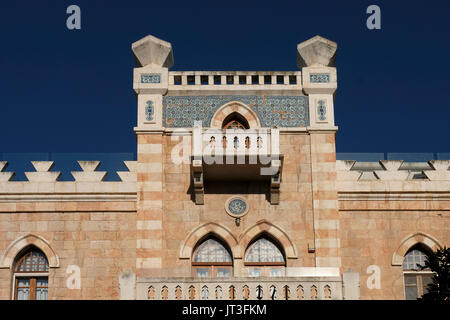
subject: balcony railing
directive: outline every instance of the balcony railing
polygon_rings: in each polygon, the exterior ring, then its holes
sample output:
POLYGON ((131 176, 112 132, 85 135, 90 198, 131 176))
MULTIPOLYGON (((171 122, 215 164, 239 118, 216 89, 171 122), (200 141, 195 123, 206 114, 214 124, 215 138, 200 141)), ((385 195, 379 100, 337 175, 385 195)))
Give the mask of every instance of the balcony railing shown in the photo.
POLYGON ((137 299, 144 300, 342 300, 342 283, 339 277, 313 278, 290 278, 252 278, 230 279, 223 280, 217 279, 167 278, 169 279, 157 278, 146 278, 137 280, 137 299))
POLYGON ((194 128, 193 137, 193 155, 195 159, 200 159, 202 156, 207 163, 207 156, 216 156, 220 155, 227 156, 250 155, 268 156, 272 155, 279 156, 279 133, 278 129, 250 129, 246 130, 238 129, 226 129, 228 130, 194 128))
POLYGON ((169 71, 169 89, 172 90, 237 90, 268 90, 272 89, 285 90, 299 90, 302 86, 301 71, 277 71, 201 71, 169 71))

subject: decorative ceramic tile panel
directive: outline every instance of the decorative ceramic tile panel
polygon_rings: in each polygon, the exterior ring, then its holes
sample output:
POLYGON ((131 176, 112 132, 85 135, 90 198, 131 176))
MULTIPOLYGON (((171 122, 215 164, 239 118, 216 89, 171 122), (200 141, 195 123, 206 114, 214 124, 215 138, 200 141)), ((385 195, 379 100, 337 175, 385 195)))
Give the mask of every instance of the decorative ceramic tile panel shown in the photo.
POLYGON ((146 105, 145 109, 146 119, 147 121, 151 121, 153 120, 154 110, 154 106, 153 101, 149 101, 151 100, 147 101, 146 100, 146 105))
POLYGON ((245 212, 247 208, 247 204, 246 203, 243 199, 237 198, 232 200, 231 200, 228 205, 228 208, 231 213, 236 215, 240 215, 244 213, 245 212))
POLYGON ((318 120, 321 121, 325 121, 326 119, 326 106, 325 101, 319 99, 317 109, 318 120))
POLYGON ((330 81, 330 75, 328 74, 310 74, 310 82, 313 83, 329 83, 330 81))
POLYGON ((159 74, 141 74, 141 83, 151 83, 149 84, 156 83, 161 83, 161 75, 159 74))
POLYGON ((304 96, 268 96, 220 95, 214 95, 210 96, 167 96, 163 97, 163 127, 192 127, 195 121, 202 121, 203 126, 207 127, 211 125, 211 120, 214 114, 220 107, 229 102, 234 101, 238 101, 243 103, 250 107, 258 116, 262 127, 269 127, 273 126, 286 127, 303 127, 309 125, 308 102, 308 97, 304 96))

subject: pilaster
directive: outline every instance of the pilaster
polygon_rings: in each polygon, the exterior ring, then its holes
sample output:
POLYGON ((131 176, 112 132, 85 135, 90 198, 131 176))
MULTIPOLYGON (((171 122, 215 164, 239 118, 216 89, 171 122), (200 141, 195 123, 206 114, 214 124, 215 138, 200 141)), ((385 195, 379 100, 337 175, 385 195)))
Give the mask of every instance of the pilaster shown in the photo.
POLYGON ((168 89, 168 69, 173 65, 173 57, 171 44, 150 35, 132 44, 132 48, 138 67, 134 69, 133 79, 133 87, 137 95, 138 112, 136 132, 138 143, 137 170, 137 191, 136 244, 136 272, 138 277, 154 276, 161 276, 163 265, 163 204, 162 195, 163 189, 164 143, 162 124, 162 96, 166 94, 168 89))
POLYGON ((314 248, 309 248, 315 252, 316 267, 341 267, 339 228, 338 196, 336 186, 336 161, 335 136, 337 129, 334 123, 334 95, 337 88, 337 79, 335 63, 337 44, 320 36, 316 36, 298 45, 298 65, 302 71, 302 81, 303 91, 309 96, 309 110, 310 120, 308 131, 310 135, 311 173, 313 212, 314 248))

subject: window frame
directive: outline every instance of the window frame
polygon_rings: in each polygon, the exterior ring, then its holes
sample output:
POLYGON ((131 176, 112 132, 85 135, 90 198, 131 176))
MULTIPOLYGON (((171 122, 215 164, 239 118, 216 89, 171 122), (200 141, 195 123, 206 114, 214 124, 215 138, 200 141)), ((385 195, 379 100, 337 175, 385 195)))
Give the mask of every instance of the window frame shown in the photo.
POLYGON ((423 284, 423 280, 424 276, 433 276, 435 273, 431 271, 427 270, 422 271, 418 271, 410 270, 412 271, 404 270, 403 273, 403 279, 404 291, 405 301, 406 299, 406 288, 409 287, 415 287, 416 289, 417 298, 419 298, 423 296, 426 292, 424 292, 424 289, 426 289, 423 284), (414 285, 407 285, 406 282, 406 275, 415 275, 416 279, 416 284, 414 285))
POLYGON ((223 121, 221 126, 222 130, 231 130, 236 129, 245 130, 250 129, 250 126, 247 119, 242 115, 238 112, 235 111, 228 115, 223 121), (231 124, 235 121, 241 125, 241 127, 235 128, 230 128, 231 124))
POLYGON ((263 265, 259 266, 255 265, 248 265, 246 269, 247 271, 247 276, 251 278, 266 277, 275 278, 284 277, 286 268, 285 265, 263 265), (261 275, 259 276, 254 276, 250 275, 250 271, 253 269, 261 269, 261 275), (272 276, 271 273, 271 269, 278 269, 278 267, 281 271, 281 275, 279 276, 272 276))
POLYGON ((226 243, 222 240, 218 238, 213 236, 209 236, 204 238, 205 239, 199 241, 195 247, 192 253, 191 264, 191 273, 193 277, 198 279, 205 278, 207 279, 212 278, 217 278, 222 279, 229 278, 233 277, 233 256, 231 251, 226 243), (204 243, 209 240, 213 240, 223 247, 230 256, 231 261, 227 262, 195 262, 194 258, 198 250, 204 243), (222 268, 229 269, 230 271, 230 277, 218 277, 217 275, 218 269, 222 268), (208 277, 197 277, 197 269, 208 269, 208 277))
POLYGON ((199 279, 206 278, 206 279, 213 278, 217 278, 221 279, 230 278, 233 276, 233 267, 232 263, 216 263, 212 264, 208 263, 198 263, 194 264, 193 262, 192 267, 192 276, 195 278, 199 279), (230 271, 230 277, 218 277, 217 275, 218 269, 229 269, 230 271), (197 277, 197 270, 200 269, 208 269, 208 277, 197 277))
POLYGON ((269 277, 274 278, 281 277, 285 276, 286 264, 286 258, 283 250, 281 246, 277 241, 266 235, 261 235, 263 236, 258 237, 253 241, 250 242, 245 251, 244 258, 244 265, 246 269, 247 276, 252 278, 263 277, 269 277), (274 245, 278 249, 284 261, 280 262, 255 262, 247 261, 247 255, 251 247, 258 241, 263 239, 268 241, 274 245), (271 276, 270 273, 274 267, 281 268, 281 276, 271 276), (261 276, 250 276, 250 269, 257 269, 261 269, 261 276))
POLYGON ((48 285, 49 277, 49 272, 20 272, 18 273, 14 272, 13 277, 13 281, 12 292, 11 296, 12 300, 17 300, 17 296, 18 292, 16 289, 18 289, 18 282, 19 278, 22 278, 30 280, 30 286, 27 288, 30 288, 29 300, 36 300, 36 288, 47 288, 47 295, 48 297, 49 283, 48 285), (38 287, 36 286, 36 282, 38 278, 46 278, 47 282, 47 287, 38 287))
POLYGON ((13 275, 12 280, 12 285, 11 300, 17 300, 18 288, 25 288, 23 287, 18 287, 18 282, 19 278, 27 279, 30 281, 29 290, 30 288, 29 296, 29 300, 36 300, 36 288, 47 288, 47 298, 48 300, 49 280, 49 276, 50 268, 48 259, 44 252, 40 249, 32 245, 27 247, 22 250, 17 254, 13 264, 12 271, 13 275), (46 271, 17 271, 23 262, 29 254, 33 254, 34 251, 40 254, 45 258, 46 262, 46 271), (47 287, 37 286, 37 279, 42 278, 47 280, 47 287))
POLYGON ((223 130, 232 129, 240 129, 245 130, 247 129, 245 125, 240 121, 236 119, 233 119, 231 120, 223 126, 223 130), (232 127, 232 125, 235 122, 239 125, 232 127))
POLYGON ((405 301, 407 298, 406 289, 409 287, 416 287, 416 294, 417 298, 421 297, 427 292, 424 292, 426 288, 424 288, 423 281, 425 276, 433 276, 435 273, 428 268, 422 270, 418 269, 404 269, 404 263, 407 256, 409 254, 413 251, 420 251, 425 257, 424 262, 429 255, 431 250, 428 248, 420 244, 416 244, 409 249, 405 254, 403 258, 402 264, 403 280, 403 290, 405 301), (410 275, 415 275, 416 281, 415 285, 407 285, 406 280, 407 276, 412 276, 410 275))

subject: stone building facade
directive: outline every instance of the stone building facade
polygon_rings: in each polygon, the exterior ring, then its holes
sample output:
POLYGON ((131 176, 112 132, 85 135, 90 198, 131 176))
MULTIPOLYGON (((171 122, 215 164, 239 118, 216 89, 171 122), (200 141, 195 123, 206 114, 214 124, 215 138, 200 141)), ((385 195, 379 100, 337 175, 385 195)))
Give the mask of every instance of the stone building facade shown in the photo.
POLYGON ((449 243, 450 160, 438 160, 413 164, 400 161, 381 161, 375 164, 336 160, 334 109, 334 95, 337 88, 337 75, 335 65, 337 44, 318 36, 297 45, 299 72, 234 72, 169 71, 173 64, 172 45, 150 35, 132 44, 136 62, 133 85, 137 98, 137 161, 126 161, 129 171, 119 172, 120 182, 103 181, 106 172, 96 171, 99 161, 78 161, 82 171, 72 172, 75 182, 58 181, 60 173, 52 170, 52 161, 33 161, 36 172, 26 172, 28 182, 13 181, 13 173, 4 170, 8 163, 0 161, 0 299, 206 299, 210 300, 249 299, 410 299, 421 295, 431 273, 413 268, 429 252, 449 243))

